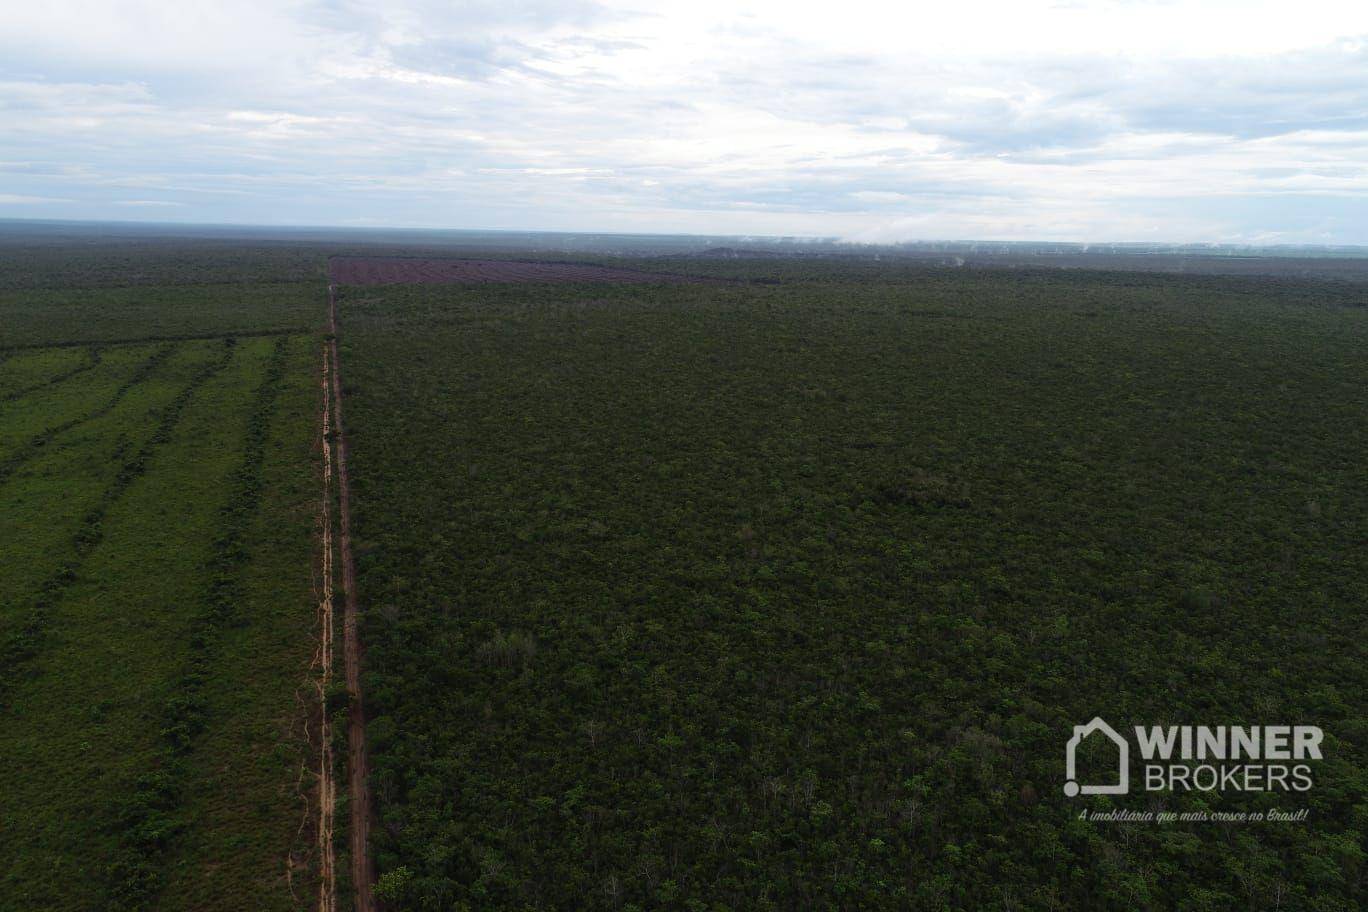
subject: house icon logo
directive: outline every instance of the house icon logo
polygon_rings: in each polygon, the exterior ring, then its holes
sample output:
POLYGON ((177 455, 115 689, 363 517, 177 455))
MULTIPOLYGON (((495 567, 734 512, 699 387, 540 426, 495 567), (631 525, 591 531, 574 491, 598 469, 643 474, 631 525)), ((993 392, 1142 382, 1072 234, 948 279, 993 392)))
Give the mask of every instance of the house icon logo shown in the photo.
POLYGON ((1094 717, 1088 724, 1074 727, 1072 736, 1066 746, 1066 780, 1063 790, 1066 796, 1106 794, 1127 794, 1129 789, 1129 743, 1100 717, 1094 717), (1099 732, 1112 741, 1118 748, 1118 780, 1115 784, 1095 785, 1078 783, 1076 772, 1076 753, 1080 744, 1094 734, 1099 732))

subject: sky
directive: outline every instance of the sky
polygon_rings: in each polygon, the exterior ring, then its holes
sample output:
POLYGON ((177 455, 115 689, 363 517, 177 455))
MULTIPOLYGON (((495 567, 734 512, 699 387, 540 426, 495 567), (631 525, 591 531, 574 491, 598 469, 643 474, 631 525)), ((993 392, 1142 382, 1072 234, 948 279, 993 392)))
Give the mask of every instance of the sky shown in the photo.
POLYGON ((42 0, 7 5, 0 34, 0 217, 258 224, 833 236, 866 242, 959 239, 1278 244, 1368 244, 1368 2, 1104 0, 927 3, 673 0, 465 0, 461 2, 42 0))

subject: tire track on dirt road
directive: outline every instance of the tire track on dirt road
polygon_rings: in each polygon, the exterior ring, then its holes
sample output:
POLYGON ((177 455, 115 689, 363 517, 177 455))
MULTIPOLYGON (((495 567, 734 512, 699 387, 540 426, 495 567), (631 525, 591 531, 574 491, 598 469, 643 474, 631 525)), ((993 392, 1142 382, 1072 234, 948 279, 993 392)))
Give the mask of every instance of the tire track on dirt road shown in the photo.
POLYGON ((339 501, 339 540, 344 598, 343 638, 345 677, 350 700, 348 740, 348 772, 350 795, 350 821, 349 832, 352 874, 356 912, 375 912, 376 908, 372 892, 373 866, 369 850, 369 831, 371 815, 371 798, 368 779, 369 769, 365 733, 365 720, 360 677, 361 648, 358 639, 358 605, 350 533, 350 510, 347 447, 343 421, 341 372, 337 340, 337 314, 335 285, 330 284, 328 289, 330 348, 332 364, 332 421, 335 428, 339 501))
POLYGON ((320 515, 322 556, 320 570, 322 579, 318 610, 320 635, 313 663, 320 671, 315 683, 320 711, 319 746, 317 843, 319 855, 319 912, 335 912, 337 907, 336 866, 334 839, 334 816, 336 797, 336 785, 333 774, 332 730, 327 699, 332 677, 334 636, 333 539, 332 500, 334 496, 331 408, 331 345, 325 344, 322 351, 322 375, 323 409, 321 427, 323 466, 323 489, 320 515))

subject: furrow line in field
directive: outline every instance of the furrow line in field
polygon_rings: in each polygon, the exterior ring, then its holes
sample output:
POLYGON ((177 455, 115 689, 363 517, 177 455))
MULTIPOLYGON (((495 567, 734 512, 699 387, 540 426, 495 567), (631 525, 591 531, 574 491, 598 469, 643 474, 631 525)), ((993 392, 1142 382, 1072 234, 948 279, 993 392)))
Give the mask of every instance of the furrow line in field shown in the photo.
POLYGON ((175 349, 175 345, 164 345, 142 362, 129 378, 119 385, 109 399, 88 413, 47 428, 31 438, 0 466, 0 485, 4 484, 15 472, 40 452, 54 438, 75 428, 102 417, 112 411, 132 389, 151 378, 156 371, 170 356, 175 349))
POLYGON ((36 349, 85 347, 95 345, 103 347, 122 345, 149 344, 167 342, 210 341, 220 339, 238 339, 298 335, 312 330, 307 327, 259 330, 239 330, 210 333, 165 334, 80 341, 55 341, 22 343, 0 347, 0 352, 6 353, 36 349))
POLYGON ((288 337, 277 340, 264 376, 255 393, 245 431, 242 461, 229 480, 229 494, 219 511, 220 530, 203 571, 207 583, 189 630, 190 657, 162 709, 161 745, 155 768, 140 777, 131 799, 121 801, 120 838, 115 860, 110 864, 110 891, 117 907, 137 908, 154 898, 164 881, 163 870, 170 845, 157 821, 174 820, 183 800, 185 771, 182 762, 208 724, 209 706, 202 692, 213 675, 223 634, 229 628, 247 624, 240 607, 243 600, 242 569, 247 561, 247 533, 261 502, 263 469, 271 417, 276 407, 285 371, 288 337))
MULTIPOLYGON (((4 708, 5 697, 24 670, 28 662, 38 655, 53 607, 59 603, 65 591, 77 578, 86 559, 102 539, 102 523, 109 510, 145 471, 155 452, 168 440, 178 424, 186 407, 197 391, 215 375, 225 369, 233 359, 236 342, 226 339, 224 355, 205 366, 193 376, 186 386, 165 408, 154 432, 138 451, 122 464, 117 474, 102 493, 99 500, 86 514, 72 541, 74 556, 44 582, 29 615, 18 629, 9 633, 0 645, 0 709, 4 708)), ((150 371, 169 351, 155 355, 144 366, 150 371)))
POLYGON ((14 390, 0 397, 0 402, 11 402, 21 399, 29 394, 53 387, 73 377, 90 370, 99 365, 102 359, 102 353, 100 347, 91 345, 88 350, 86 360, 72 368, 61 372, 45 380, 20 389, 14 390))

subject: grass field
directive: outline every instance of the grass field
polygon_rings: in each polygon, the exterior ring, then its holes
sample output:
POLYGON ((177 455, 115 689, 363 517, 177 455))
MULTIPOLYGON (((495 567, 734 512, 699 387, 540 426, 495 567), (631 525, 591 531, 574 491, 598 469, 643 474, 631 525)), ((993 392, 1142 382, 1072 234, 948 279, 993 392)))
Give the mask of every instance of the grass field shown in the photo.
POLYGON ((12 288, 0 294, 0 694, 0 840, 0 909, 291 909, 312 907, 314 874, 307 813, 312 749, 305 735, 315 620, 313 566, 319 499, 317 453, 320 347, 325 298, 322 283, 253 283, 187 284, 163 251, 142 250, 129 257, 90 258, 69 288, 12 288), (118 283, 129 262, 179 281, 140 288, 118 283))
POLYGON ((1364 894, 1368 797, 1364 607, 1368 594, 1367 315, 1355 286, 1094 273, 1030 273, 721 264, 710 272, 783 284, 636 288, 582 286, 344 288, 341 310, 370 719, 379 893, 396 909, 1358 909, 1364 894), (1262 719, 1323 725, 1327 747, 1313 791, 1303 794, 1182 793, 1149 799, 1174 810, 1308 806, 1312 824, 1115 826, 1078 821, 1079 809, 1117 806, 1109 797, 1070 801, 1063 794, 1063 747, 1072 727, 1097 715, 1140 722, 1245 723, 1262 719))

